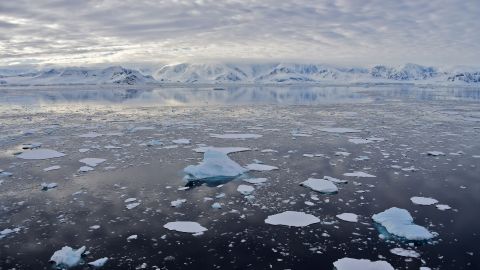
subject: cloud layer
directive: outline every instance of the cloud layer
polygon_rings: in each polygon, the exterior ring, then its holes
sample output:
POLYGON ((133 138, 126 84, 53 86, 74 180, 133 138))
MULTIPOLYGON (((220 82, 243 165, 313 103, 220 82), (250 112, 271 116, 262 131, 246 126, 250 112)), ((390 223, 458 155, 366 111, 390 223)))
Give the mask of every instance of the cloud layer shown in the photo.
POLYGON ((480 1, 448 0, 421 0, 411 1, 377 0, 322 0, 312 1, 244 0, 240 1, 194 0, 127 0, 123 1, 105 0, 76 1, 46 0, 17 0, 13 1, 0 1, 0 66, 22 64, 86 65, 104 63, 160 63, 199 60, 215 60, 228 61, 242 59, 265 61, 310 61, 331 63, 368 65, 376 63, 398 64, 408 62, 427 64, 464 65, 476 65, 480 63, 480 18, 480 1))

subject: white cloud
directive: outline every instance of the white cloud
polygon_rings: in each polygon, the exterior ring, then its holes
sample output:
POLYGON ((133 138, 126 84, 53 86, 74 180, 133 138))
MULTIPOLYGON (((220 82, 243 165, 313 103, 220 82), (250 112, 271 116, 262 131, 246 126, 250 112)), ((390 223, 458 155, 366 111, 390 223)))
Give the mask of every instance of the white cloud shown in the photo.
POLYGON ((428 64, 478 64, 480 60, 480 37, 477 33, 480 28, 480 1, 446 0, 387 1, 383 0, 362 0, 288 1, 266 0, 229 1, 207 0, 197 1, 175 0, 152 1, 148 0, 104 1, 17 0, 0 2, 0 65, 19 63, 75 65, 116 62, 175 62, 196 59, 230 59, 291 60, 336 63, 350 63, 361 64, 414 62, 428 64))

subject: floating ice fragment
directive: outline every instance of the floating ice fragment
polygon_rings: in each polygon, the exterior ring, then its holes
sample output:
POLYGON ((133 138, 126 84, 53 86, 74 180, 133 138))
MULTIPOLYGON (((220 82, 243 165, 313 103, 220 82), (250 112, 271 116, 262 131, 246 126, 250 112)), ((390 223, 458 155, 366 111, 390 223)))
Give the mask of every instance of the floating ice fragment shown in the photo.
POLYGON ((302 227, 317 223, 321 220, 311 214, 307 214, 303 212, 291 211, 286 211, 281 213, 269 216, 265 219, 265 223, 273 225, 282 225, 298 227, 302 227))
POLYGON ((334 262, 333 264, 336 270, 394 270, 394 269, 388 262, 384 261, 372 261, 365 259, 342 258, 334 262))
POLYGON ((95 169, 89 166, 83 166, 81 167, 80 167, 78 171, 81 172, 85 172, 92 171, 95 169))
POLYGON ((104 266, 108 260, 108 257, 104 257, 88 263, 89 266, 96 268, 100 268, 104 266))
POLYGON ((33 149, 40 148, 42 145, 42 143, 32 143, 28 144, 24 144, 22 145, 22 149, 33 149))
POLYGON ((28 151, 27 151, 20 153, 22 154, 17 155, 18 158, 29 160, 39 160, 55 158, 61 157, 65 156, 65 154, 54 150, 48 149, 36 149, 28 151))
POLYGON ((352 153, 347 152, 339 151, 334 153, 336 157, 337 156, 342 156, 347 157, 352 153))
POLYGON ((138 239, 138 235, 134 234, 135 235, 131 235, 127 237, 127 241, 135 240, 138 239))
POLYGON ((242 174, 248 171, 232 160, 224 153, 212 150, 207 150, 204 154, 204 159, 200 164, 187 166, 183 171, 190 176, 193 180, 207 179, 230 178, 235 177, 242 174))
POLYGON ((426 197, 411 197, 410 199, 414 204, 421 205, 432 205, 437 203, 439 202, 435 199, 426 197))
POLYGON ((452 208, 448 205, 444 204, 437 204, 436 207, 437 209, 442 211, 451 209, 452 208))
POLYGON ((391 253, 399 256, 408 257, 416 258, 420 257, 420 254, 417 252, 413 250, 411 250, 400 248, 394 248, 390 250, 391 253))
POLYGON ((52 166, 42 169, 44 170, 42 171, 49 172, 47 171, 57 170, 61 168, 60 166, 56 165, 52 166))
POLYGON ((237 187, 237 191, 244 195, 249 195, 254 191, 254 187, 249 185, 240 185, 237 187))
POLYGON ((201 153, 205 153, 205 152, 210 150, 224 153, 225 154, 233 153, 238 152, 248 151, 252 150, 250 148, 240 147, 216 147, 208 146, 205 146, 201 147, 193 149, 196 152, 201 153))
POLYGON ((432 156, 444 156, 445 154, 445 153, 438 151, 429 151, 428 150, 427 155, 432 156))
POLYGON ((260 184, 265 183, 267 180, 267 178, 247 178, 249 179, 244 179, 242 180, 248 183, 257 185, 260 184))
POLYGON ((60 250, 55 251, 49 261, 55 263, 56 267, 59 268, 64 268, 73 267, 80 263, 81 257, 81 256, 84 252, 86 248, 87 247, 83 246, 80 248, 75 250, 68 246, 65 246, 60 250))
POLYGON ((128 198, 123 201, 126 203, 128 203, 133 202, 137 200, 136 198, 128 198))
POLYGON ((220 203, 216 202, 212 204, 211 207, 215 209, 221 209, 222 207, 220 203))
POLYGON ((46 190, 44 191, 55 188, 59 185, 56 183, 43 183, 41 184, 42 190, 46 190))
POLYGON ((78 137, 85 138, 94 138, 99 137, 104 135, 96 132, 88 132, 90 133, 86 133, 84 134, 78 135, 78 137))
POLYGON ((171 141, 176 144, 190 144, 190 140, 188 139, 178 139, 171 141))
POLYGON ((184 203, 186 202, 186 199, 178 199, 174 201, 170 201, 172 202, 170 203, 172 207, 179 207, 184 203))
POLYGON ((254 171, 266 171, 277 170, 278 168, 279 167, 267 165, 263 164, 251 163, 253 164, 249 164, 245 167, 249 170, 254 171))
POLYGON ((362 131, 360 130, 348 128, 340 128, 336 127, 338 128, 321 128, 318 130, 331 133, 357 133, 362 131))
POLYGON ((82 163, 83 163, 91 167, 95 167, 100 164, 106 161, 106 159, 96 158, 84 158, 80 160, 78 161, 82 163))
POLYGON ((323 180, 324 179, 334 183, 338 183, 345 184, 349 182, 346 180, 339 179, 332 177, 328 176, 324 176, 323 180))
POLYGON ((262 137, 262 135, 256 134, 249 134, 231 133, 227 133, 225 134, 210 134, 210 136, 214 138, 231 139, 256 139, 262 137))
POLYGON ((135 203, 131 203, 126 205, 126 207, 129 211, 130 210, 140 205, 141 204, 137 202, 135 203))
POLYGON ((390 233, 397 236, 405 238, 409 240, 426 240, 430 239, 435 236, 424 227, 417 225, 413 223, 413 218, 407 210, 398 208, 397 207, 393 207, 388 209, 383 212, 373 215, 372 218, 374 221, 380 224, 390 233))
POLYGON ((98 225, 93 225, 89 227, 90 229, 95 230, 100 228, 102 226, 98 225))
POLYGON ((344 213, 336 215, 336 217, 344 221, 351 222, 358 222, 358 216, 356 214, 350 213, 344 213))
POLYGON ((308 187, 315 191, 317 191, 323 193, 333 193, 338 192, 338 187, 330 181, 324 179, 308 178, 307 180, 301 183, 300 184, 300 185, 308 187))
POLYGON ((368 178, 377 177, 375 176, 364 172, 356 171, 352 173, 346 173, 342 174, 345 176, 356 177, 364 177, 368 178))
POLYGON ((196 222, 186 221, 178 221, 174 222, 170 222, 164 225, 164 228, 171 230, 188 233, 200 233, 206 231, 207 231, 207 229, 196 222))

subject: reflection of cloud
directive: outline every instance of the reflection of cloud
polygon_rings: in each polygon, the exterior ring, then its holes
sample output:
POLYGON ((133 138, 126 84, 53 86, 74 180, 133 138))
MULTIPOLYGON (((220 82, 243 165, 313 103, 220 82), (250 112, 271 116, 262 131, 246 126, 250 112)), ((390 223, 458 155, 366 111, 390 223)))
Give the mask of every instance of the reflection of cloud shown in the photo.
POLYGON ((261 59, 310 60, 329 62, 352 62, 362 64, 408 62, 462 64, 474 64, 480 62, 480 35, 474 35, 480 27, 480 1, 446 0, 389 1, 377 0, 322 0, 278 1, 274 0, 220 1, 208 0, 200 1, 165 0, 161 1, 135 0, 118 1, 108 0, 100 1, 18 0, 0 2, 0 66, 12 63, 51 63, 76 65, 103 62, 141 62, 145 61, 162 62, 181 61, 193 59, 256 58, 261 59))

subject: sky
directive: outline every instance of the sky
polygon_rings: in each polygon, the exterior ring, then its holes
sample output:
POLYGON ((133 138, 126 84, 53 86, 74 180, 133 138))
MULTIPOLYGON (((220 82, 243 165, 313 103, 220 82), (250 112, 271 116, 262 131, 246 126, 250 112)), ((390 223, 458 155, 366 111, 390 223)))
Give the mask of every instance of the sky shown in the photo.
POLYGON ((0 66, 35 65, 81 66, 119 64, 139 65, 210 61, 227 62, 310 62, 346 65, 400 64, 411 63, 448 66, 465 65, 478 65, 480 61, 480 0, 299 0, 293 1, 271 0, 224 0, 157 0, 84 0, 80 1, 56 0, 16 0, 12 1, 0 1, 0 66))

